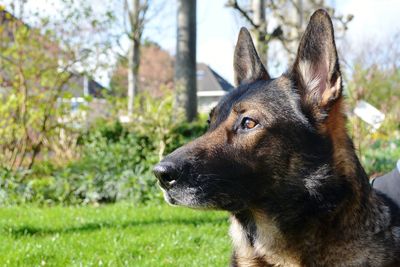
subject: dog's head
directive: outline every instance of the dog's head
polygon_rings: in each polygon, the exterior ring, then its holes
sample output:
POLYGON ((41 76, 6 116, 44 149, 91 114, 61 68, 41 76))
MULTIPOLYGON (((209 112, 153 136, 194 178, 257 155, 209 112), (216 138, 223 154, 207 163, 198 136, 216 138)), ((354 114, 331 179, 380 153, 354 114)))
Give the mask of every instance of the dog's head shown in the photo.
POLYGON ((321 201, 321 198, 337 198, 328 192, 334 184, 328 178, 333 174, 329 164, 332 160, 333 142, 330 134, 334 123, 343 123, 339 120, 332 117, 342 117, 340 110, 336 106, 342 95, 341 78, 334 39, 332 23, 326 11, 318 10, 313 15, 300 43, 296 60, 288 72, 277 78, 271 79, 261 62, 257 54, 249 33, 245 28, 241 29, 235 51, 234 61, 235 77, 237 88, 222 99, 210 114, 208 132, 167 156, 153 169, 169 203, 198 208, 212 208, 237 211, 262 205, 289 210, 292 204, 287 199, 297 202, 297 207, 303 203, 311 208, 309 201, 321 201))

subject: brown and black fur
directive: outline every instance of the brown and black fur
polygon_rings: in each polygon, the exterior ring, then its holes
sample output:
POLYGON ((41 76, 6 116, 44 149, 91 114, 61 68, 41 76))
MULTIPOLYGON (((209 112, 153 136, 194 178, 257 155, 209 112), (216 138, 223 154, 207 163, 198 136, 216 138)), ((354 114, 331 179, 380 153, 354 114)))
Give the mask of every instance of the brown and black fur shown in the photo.
POLYGON ((237 89, 222 99, 210 114, 210 127, 206 134, 168 155, 155 167, 154 171, 169 203, 196 208, 222 209, 231 212, 231 234, 234 247, 231 266, 400 266, 400 224, 398 208, 383 196, 371 189, 366 175, 354 151, 353 144, 346 132, 343 112, 342 85, 331 20, 325 11, 319 9, 313 15, 300 43, 297 57, 292 67, 280 77, 271 79, 261 63, 247 29, 241 30, 235 52, 234 64, 237 89))

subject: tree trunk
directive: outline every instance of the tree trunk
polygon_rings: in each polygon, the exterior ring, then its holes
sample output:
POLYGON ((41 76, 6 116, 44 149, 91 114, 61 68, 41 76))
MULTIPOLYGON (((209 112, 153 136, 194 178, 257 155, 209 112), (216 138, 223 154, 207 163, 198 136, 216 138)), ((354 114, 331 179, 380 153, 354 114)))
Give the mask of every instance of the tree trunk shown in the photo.
POLYGON ((135 96, 138 91, 138 75, 140 63, 140 43, 142 32, 142 23, 139 18, 141 10, 140 0, 133 0, 133 5, 132 10, 130 15, 131 21, 131 37, 130 35, 131 42, 131 46, 129 50, 128 61, 128 116, 131 117, 133 113, 133 109, 135 96))
POLYGON ((299 45, 302 34, 303 33, 305 29, 304 20, 304 9, 303 0, 298 0, 296 1, 297 7, 297 29, 298 27, 297 36, 297 41, 293 42, 295 47, 293 48, 294 50, 292 51, 296 51, 296 50, 299 45))
POLYGON ((131 41, 131 48, 129 49, 128 70, 128 113, 129 117, 131 116, 133 112, 134 100, 138 90, 138 75, 140 60, 140 41, 136 41, 135 39, 131 41))
POLYGON ((268 54, 268 44, 267 44, 265 39, 267 31, 267 22, 265 16, 265 5, 264 0, 252 0, 253 20, 254 24, 258 25, 258 28, 254 29, 253 31, 253 35, 256 49, 264 66, 267 68, 268 54))
POLYGON ((176 107, 179 110, 183 108, 185 109, 185 113, 187 121, 191 121, 195 119, 197 115, 197 99, 196 76, 196 0, 178 0, 177 45, 177 50, 175 72, 175 79, 176 107))
POLYGON ((302 30, 303 30, 304 18, 304 11, 303 0, 297 0, 298 12, 298 19, 297 24, 298 22, 298 27, 302 30))

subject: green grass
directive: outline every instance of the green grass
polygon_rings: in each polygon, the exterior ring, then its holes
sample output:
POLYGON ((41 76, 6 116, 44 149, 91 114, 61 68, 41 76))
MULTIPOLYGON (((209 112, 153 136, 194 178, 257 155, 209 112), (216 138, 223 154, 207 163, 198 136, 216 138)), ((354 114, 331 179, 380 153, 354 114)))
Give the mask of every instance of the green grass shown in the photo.
POLYGON ((125 203, 96 207, 47 207, 43 208, 34 206, 0 208, 0 266, 227 266, 231 247, 227 233, 228 225, 227 214, 222 212, 198 211, 182 208, 170 207, 166 205, 135 206, 125 203))

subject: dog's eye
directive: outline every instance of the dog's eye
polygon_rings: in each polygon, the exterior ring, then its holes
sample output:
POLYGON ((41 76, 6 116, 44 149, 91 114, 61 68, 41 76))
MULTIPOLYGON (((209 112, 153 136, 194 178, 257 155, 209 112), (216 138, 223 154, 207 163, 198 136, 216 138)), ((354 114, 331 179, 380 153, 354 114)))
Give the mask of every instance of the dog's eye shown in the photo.
POLYGON ((252 129, 254 128, 259 124, 254 120, 250 118, 246 117, 242 119, 241 125, 242 129, 252 129))

